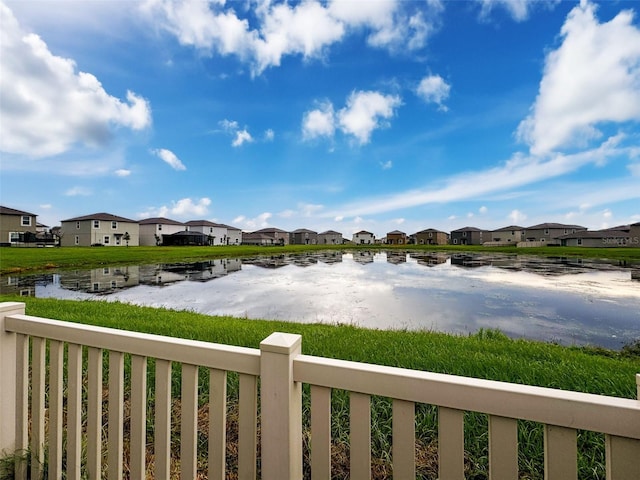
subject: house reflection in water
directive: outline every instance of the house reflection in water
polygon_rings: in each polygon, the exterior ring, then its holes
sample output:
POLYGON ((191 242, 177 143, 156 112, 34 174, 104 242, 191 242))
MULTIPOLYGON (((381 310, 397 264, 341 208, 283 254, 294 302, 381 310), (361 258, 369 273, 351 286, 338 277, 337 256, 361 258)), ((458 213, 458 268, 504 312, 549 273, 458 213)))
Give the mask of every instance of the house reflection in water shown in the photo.
POLYGON ((374 253, 370 251, 354 251, 353 254, 353 260, 358 263, 361 264, 365 264, 372 263, 374 260, 374 253))
POLYGON ((4 295, 31 296, 36 297, 36 286, 50 284, 54 282, 54 274, 43 274, 41 275, 20 276, 10 275, 0 277, 0 294, 4 295))
POLYGON ((449 254, 443 253, 421 253, 412 252, 410 254, 410 258, 415 259, 419 265, 431 267, 442 264, 446 263, 450 256, 449 254))
POLYGON ((407 253, 405 252, 398 252, 392 251, 394 252, 387 252, 387 262, 398 265, 397 264, 405 263, 407 260, 407 253))
POLYGON ((66 290, 77 291, 82 291, 95 294, 107 294, 119 289, 129 288, 139 284, 139 266, 123 266, 121 267, 106 267, 89 270, 82 270, 64 271, 58 274, 60 286, 66 290))

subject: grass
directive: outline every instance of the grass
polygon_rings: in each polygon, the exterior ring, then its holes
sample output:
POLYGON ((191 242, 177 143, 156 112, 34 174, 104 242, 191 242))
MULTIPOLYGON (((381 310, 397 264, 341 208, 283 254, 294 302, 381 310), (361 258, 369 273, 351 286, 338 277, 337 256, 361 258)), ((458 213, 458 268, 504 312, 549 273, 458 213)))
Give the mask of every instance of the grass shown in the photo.
POLYGON ((510 254, 592 258, 601 258, 623 262, 640 263, 640 248, 599 248, 549 247, 518 249, 514 247, 507 247, 406 245, 402 246, 374 245, 361 246, 290 245, 282 247, 231 246, 207 247, 101 247, 25 248, 0 248, 0 274, 43 271, 49 269, 96 268, 106 265, 126 265, 196 261, 206 259, 287 253, 299 253, 323 250, 343 250, 358 249, 373 250, 390 249, 416 251, 432 251, 490 253, 506 253, 510 254))
MULTIPOLYGON (((483 330, 470 336, 454 336, 435 332, 385 331, 364 329, 346 325, 303 324, 208 316, 189 312, 158 309, 97 301, 70 301, 4 296, 0 301, 25 301, 28 315, 32 315, 149 333, 257 348, 261 340, 276 330, 303 335, 302 349, 305 354, 502 381, 629 398, 636 398, 635 374, 640 372, 640 358, 633 347, 619 352, 587 347, 567 347, 546 343, 510 339, 496 330, 483 330)), ((372 401, 372 453, 374 478, 390 478, 391 408, 389 399, 374 397, 372 401)), ((420 478, 436 478, 437 409, 430 405, 417 405, 416 421, 418 470, 420 478)), ((334 391, 332 398, 332 423, 334 478, 348 478, 349 401, 347 392, 334 391)), ((467 478, 487 478, 487 418, 482 414, 466 413, 465 440, 467 478)), ((542 479, 543 450, 541 425, 520 421, 519 437, 521 478, 542 479)), ((602 435, 579 431, 579 477, 591 479, 604 478, 604 440, 602 435)), ((230 374, 230 413, 234 412, 238 380, 230 374)), ((201 408, 204 416, 207 397, 206 376, 203 371, 201 408)), ((309 406, 306 394, 304 416, 308 428, 309 406)), ((175 378, 173 384, 177 398, 179 390, 179 378, 175 378)), ((200 439, 205 459, 206 436, 200 439)))

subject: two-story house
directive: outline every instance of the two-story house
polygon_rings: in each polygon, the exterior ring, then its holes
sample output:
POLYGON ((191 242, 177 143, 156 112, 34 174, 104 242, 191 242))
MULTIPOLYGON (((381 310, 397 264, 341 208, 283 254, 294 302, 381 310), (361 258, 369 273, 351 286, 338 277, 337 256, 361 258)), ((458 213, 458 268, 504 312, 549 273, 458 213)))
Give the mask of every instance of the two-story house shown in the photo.
POLYGON ((288 232, 278 228, 272 227, 268 227, 263 229, 248 233, 242 233, 242 243, 248 245, 277 245, 279 246, 288 245, 290 240, 288 232))
POLYGON ((37 230, 36 214, 7 207, 0 206, 0 244, 15 244, 26 243, 35 241, 35 237, 37 230))
POLYGON ((354 233, 352 239, 354 244, 359 245, 373 245, 375 242, 375 235, 370 232, 362 230, 358 232, 354 233))
POLYGON ((444 245, 448 244, 449 240, 449 235, 445 232, 434 229, 425 229, 414 234, 415 243, 419 245, 444 245))
POLYGON ((60 232, 61 237, 60 242, 61 246, 139 246, 139 225, 137 221, 114 215, 107 213, 96 213, 93 214, 62 220, 60 232))
POLYGON ((343 245, 343 238, 341 233, 332 230, 328 230, 318 234, 318 244, 329 245, 343 245))
POLYGON ((407 242, 407 237, 406 233, 398 230, 393 230, 395 231, 388 232, 386 236, 386 243, 390 245, 405 245, 407 242))
POLYGON ((491 240, 491 232, 487 230, 482 230, 478 228, 466 226, 460 229, 454 230, 451 233, 450 238, 451 244, 458 245, 482 245, 483 243, 491 240))
POLYGON ((155 217, 142 220, 139 221, 140 246, 154 246, 162 244, 162 235, 170 235, 182 231, 186 228, 184 223, 162 217, 155 217))
POLYGON ((579 231, 586 231, 588 228, 577 225, 570 225, 555 223, 543 223, 533 226, 527 227, 525 231, 525 240, 528 242, 542 242, 548 245, 561 245, 560 237, 566 235, 575 233, 579 231))
POLYGON ((524 241, 525 237, 525 228, 520 226, 512 225, 491 231, 491 238, 487 240, 493 243, 502 244, 511 244, 515 245, 519 242, 524 241))
POLYGON ((310 230, 302 228, 303 229, 297 229, 290 233, 290 244, 301 245, 316 245, 318 242, 318 236, 317 232, 310 230))

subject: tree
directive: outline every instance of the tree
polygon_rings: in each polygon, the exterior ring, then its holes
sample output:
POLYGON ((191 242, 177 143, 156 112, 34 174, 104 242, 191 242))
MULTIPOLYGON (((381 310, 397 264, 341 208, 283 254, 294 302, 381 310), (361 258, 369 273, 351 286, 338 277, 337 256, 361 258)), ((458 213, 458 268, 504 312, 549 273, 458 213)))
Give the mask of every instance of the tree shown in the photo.
POLYGON ((123 236, 124 241, 125 240, 127 248, 129 246, 130 234, 127 232, 126 231, 124 235, 123 236))

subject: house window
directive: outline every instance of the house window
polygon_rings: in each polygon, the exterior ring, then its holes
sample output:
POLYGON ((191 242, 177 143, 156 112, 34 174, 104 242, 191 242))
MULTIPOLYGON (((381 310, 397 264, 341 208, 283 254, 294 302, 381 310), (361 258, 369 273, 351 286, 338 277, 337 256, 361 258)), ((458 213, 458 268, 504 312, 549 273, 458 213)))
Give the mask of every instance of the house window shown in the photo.
POLYGON ((110 242, 110 236, 106 235, 103 238, 103 243, 104 245, 108 245, 110 242))
POLYGON ((100 285, 99 283, 93 283, 93 291, 99 291, 100 285))
POLYGON ((76 229, 80 229, 80 223, 78 220, 76 223, 76 229))
POLYGON ((10 232, 9 235, 10 243, 16 243, 20 242, 20 233, 18 232, 10 232))
POLYGON ((465 237, 466 237, 467 232, 462 232, 462 236, 465 237))
POLYGON ((457 238, 456 240, 455 238, 453 241, 454 244, 457 244, 458 242, 457 238))
POLYGON ((577 245, 580 246, 582 245, 582 240, 583 239, 579 238, 577 240, 577 245))
POLYGON ((429 236, 428 234, 429 238, 431 238, 433 237, 433 233, 431 232, 429 232, 429 236))
POLYGON ((111 228, 113 229, 117 229, 117 221, 112 221, 111 224, 111 228))
POLYGON ((210 233, 213 233, 213 227, 210 227, 210 233))
POLYGON ((21 217, 21 225, 24 226, 31 226, 31 216, 25 215, 21 217))
POLYGON ((111 288, 114 289, 117 287, 116 281, 112 281, 111 284, 111 288))
POLYGON ((75 239, 74 241, 75 245, 79 245, 80 241, 79 243, 79 236, 77 235, 76 234, 75 239))
POLYGON ((108 267, 104 267, 103 270, 103 274, 105 275, 109 275, 110 273, 110 268, 108 267))
POLYGON ((162 231, 162 226, 160 223, 158 226, 158 231, 162 231))
POLYGON ((544 232, 545 235, 548 235, 549 233, 549 229, 545 229, 544 232))
POLYGON ((98 220, 94 220, 93 223, 93 228, 95 229, 99 229, 100 227, 100 221, 98 220))

